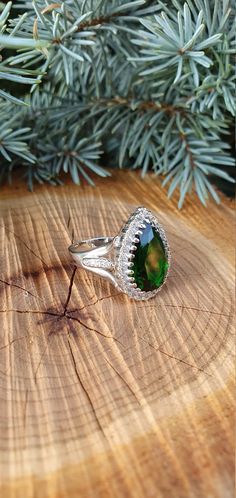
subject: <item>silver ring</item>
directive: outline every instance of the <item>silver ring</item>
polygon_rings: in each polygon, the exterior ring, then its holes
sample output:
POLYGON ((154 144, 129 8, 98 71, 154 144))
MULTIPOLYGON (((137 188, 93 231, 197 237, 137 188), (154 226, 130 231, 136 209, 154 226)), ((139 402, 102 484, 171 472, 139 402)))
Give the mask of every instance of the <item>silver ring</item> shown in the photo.
POLYGON ((78 241, 69 246, 69 251, 77 266, 95 273, 102 277, 111 281, 113 285, 125 293, 131 298, 138 300, 146 300, 155 296, 161 289, 167 278, 170 266, 170 249, 164 229, 158 221, 154 214, 144 207, 139 207, 132 214, 117 236, 113 237, 99 237, 78 241))

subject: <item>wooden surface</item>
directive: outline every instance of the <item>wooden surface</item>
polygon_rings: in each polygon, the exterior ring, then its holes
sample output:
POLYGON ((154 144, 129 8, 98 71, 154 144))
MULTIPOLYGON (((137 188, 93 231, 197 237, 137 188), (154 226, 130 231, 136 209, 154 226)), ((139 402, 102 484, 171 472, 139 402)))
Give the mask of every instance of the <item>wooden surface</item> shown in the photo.
POLYGON ((0 323, 0 454, 1 498, 228 498, 234 497, 233 480, 233 376, 232 289, 233 279, 232 206, 225 199, 219 208, 212 203, 206 211, 195 197, 190 198, 181 212, 176 209, 176 200, 168 201, 158 179, 148 177, 142 182, 135 173, 114 172, 111 179, 97 179, 97 188, 85 186, 78 188, 70 183, 63 187, 39 186, 32 195, 24 185, 1 189, 0 212, 0 300, 1 304, 0 323), (74 268, 67 250, 72 238, 102 235, 115 235, 136 205, 144 205, 156 212, 167 231, 173 256, 172 269, 166 286, 156 298, 147 302, 132 302, 108 283, 93 275, 74 268))

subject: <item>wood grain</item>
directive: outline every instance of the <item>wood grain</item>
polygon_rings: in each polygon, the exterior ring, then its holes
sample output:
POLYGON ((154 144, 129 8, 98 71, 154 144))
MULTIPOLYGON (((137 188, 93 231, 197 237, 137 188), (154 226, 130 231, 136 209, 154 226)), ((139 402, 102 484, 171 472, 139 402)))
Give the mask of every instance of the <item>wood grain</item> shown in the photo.
POLYGON ((0 204, 0 298, 1 306, 0 321, 0 454, 1 498, 216 498, 233 498, 233 334, 232 328, 233 306, 232 288, 233 282, 232 206, 225 199, 219 208, 212 203, 206 211, 195 197, 190 198, 181 212, 176 209, 176 199, 168 201, 158 179, 149 176, 142 182, 136 173, 118 171, 109 179, 96 179, 97 187, 83 186, 79 188, 69 183, 63 187, 39 186, 32 195, 22 185, 2 188, 0 204), (145 303, 131 301, 108 283, 91 274, 75 269, 67 250, 72 239, 100 235, 115 235, 136 205, 144 205, 156 212, 167 231, 173 258, 172 268, 166 286, 156 298, 145 303))

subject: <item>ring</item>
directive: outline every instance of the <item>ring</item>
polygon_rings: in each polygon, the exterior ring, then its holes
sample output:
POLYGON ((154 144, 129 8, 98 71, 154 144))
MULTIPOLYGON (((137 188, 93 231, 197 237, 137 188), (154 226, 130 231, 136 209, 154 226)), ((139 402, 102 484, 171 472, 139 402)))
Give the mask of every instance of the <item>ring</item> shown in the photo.
POLYGON ((75 262, 78 267, 95 273, 111 281, 113 285, 126 294, 131 298, 138 300, 146 300, 153 297, 159 292, 166 280, 169 272, 171 256, 167 239, 164 229, 153 214, 147 209, 143 207, 139 207, 131 215, 126 223, 115 237, 99 237, 78 241, 69 246, 69 251, 75 262))

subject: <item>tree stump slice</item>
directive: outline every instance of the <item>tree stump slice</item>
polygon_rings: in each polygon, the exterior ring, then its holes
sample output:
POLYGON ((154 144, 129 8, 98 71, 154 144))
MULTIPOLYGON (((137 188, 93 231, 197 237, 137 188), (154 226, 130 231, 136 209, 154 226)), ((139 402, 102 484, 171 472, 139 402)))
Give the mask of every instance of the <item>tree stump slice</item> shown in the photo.
POLYGON ((150 175, 142 181, 136 173, 115 171, 109 179, 96 179, 96 189, 85 185, 79 188, 69 183, 62 187, 37 186, 33 194, 26 191, 25 184, 5 188, 1 190, 0 287, 1 300, 0 389, 1 404, 0 419, 0 497, 7 498, 232 498, 234 494, 233 479, 233 386, 233 280, 232 207, 226 199, 219 207, 211 203, 206 211, 195 197, 189 199, 181 213, 176 208, 176 199, 168 201, 158 179, 150 175), (75 268, 67 249, 73 239, 104 235, 115 235, 137 205, 144 205, 154 211, 166 229, 172 252, 172 268, 166 284, 156 298, 146 302, 135 302, 95 275, 75 268))

